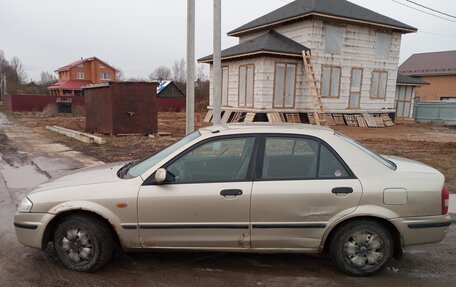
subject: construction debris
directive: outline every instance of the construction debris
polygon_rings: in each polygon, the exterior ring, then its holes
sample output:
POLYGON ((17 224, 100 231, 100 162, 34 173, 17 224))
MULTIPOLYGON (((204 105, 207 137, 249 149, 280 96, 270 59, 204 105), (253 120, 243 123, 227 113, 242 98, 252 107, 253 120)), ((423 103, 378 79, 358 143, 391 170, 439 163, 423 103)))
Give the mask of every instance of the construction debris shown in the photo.
POLYGON ((100 145, 105 144, 106 140, 100 137, 85 133, 84 133, 77 131, 68 129, 54 125, 55 126, 46 126, 47 129, 60 134, 64 135, 68 137, 73 138, 79 141, 90 144, 94 143, 100 145))
POLYGON ((274 123, 281 123, 285 122, 285 119, 282 113, 267 113, 267 117, 269 122, 274 123))
POLYGON ((286 114, 285 115, 286 119, 288 123, 301 123, 301 121, 298 113, 288 113, 286 114))
POLYGON ((342 114, 333 114, 333 116, 334 120, 337 125, 346 125, 346 123, 345 122, 342 114))

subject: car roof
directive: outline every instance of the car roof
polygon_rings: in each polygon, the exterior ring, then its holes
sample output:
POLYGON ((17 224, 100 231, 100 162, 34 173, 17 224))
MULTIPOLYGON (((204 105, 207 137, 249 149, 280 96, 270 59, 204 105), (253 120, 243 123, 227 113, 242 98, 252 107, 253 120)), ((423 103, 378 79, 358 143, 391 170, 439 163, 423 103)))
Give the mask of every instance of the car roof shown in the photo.
POLYGON ((234 134, 241 133, 243 134, 248 133, 267 133, 300 134, 308 134, 325 133, 334 134, 335 132, 331 128, 320 126, 306 124, 284 123, 276 124, 272 123, 260 122, 255 123, 242 123, 219 125, 215 125, 199 129, 200 133, 234 134))

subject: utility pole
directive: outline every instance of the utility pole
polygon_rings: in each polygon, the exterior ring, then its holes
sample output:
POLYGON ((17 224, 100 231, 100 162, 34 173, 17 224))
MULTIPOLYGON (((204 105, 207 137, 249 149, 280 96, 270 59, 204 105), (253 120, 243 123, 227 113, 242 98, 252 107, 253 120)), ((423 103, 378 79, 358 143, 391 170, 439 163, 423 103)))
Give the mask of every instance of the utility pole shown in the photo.
POLYGON ((195 94, 195 89, 194 85, 195 79, 195 0, 187 0, 187 74, 186 97, 186 133, 188 134, 194 131, 194 116, 195 94))
POLYGON ((221 123, 221 105, 222 87, 221 89, 222 81, 221 53, 221 0, 214 0, 213 25, 213 89, 213 123, 217 125, 221 123))

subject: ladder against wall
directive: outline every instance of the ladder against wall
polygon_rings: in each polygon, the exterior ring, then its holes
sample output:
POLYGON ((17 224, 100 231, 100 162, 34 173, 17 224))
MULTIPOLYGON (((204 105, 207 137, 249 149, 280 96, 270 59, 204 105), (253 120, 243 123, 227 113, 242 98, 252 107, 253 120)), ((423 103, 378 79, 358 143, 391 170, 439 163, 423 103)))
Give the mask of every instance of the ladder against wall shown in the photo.
POLYGON ((318 125, 327 126, 327 122, 321 98, 320 88, 315 76, 314 70, 311 61, 311 56, 310 51, 303 51, 304 68, 308 85, 310 95, 313 106, 313 120, 317 126, 318 125))

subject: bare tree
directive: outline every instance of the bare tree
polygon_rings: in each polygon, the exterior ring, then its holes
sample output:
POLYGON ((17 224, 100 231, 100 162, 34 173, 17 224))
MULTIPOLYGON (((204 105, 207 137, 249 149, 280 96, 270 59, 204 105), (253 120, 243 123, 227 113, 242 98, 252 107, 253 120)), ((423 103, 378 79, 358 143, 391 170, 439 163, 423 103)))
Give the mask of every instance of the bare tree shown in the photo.
POLYGON ((197 73, 197 81, 204 82, 209 80, 209 78, 206 72, 206 66, 204 65, 199 65, 197 73))
POLYGON ((184 59, 182 58, 180 61, 176 60, 172 68, 172 80, 180 83, 185 83, 186 75, 186 63, 184 59))
POLYGON ((13 73, 13 80, 15 83, 19 85, 24 83, 27 77, 22 63, 18 57, 14 56, 10 61, 10 66, 13 73))
POLYGON ((158 81, 161 82, 166 80, 170 80, 172 78, 171 75, 171 71, 168 67, 162 66, 158 66, 149 76, 150 80, 154 81, 158 81))
POLYGON ((0 95, 2 95, 6 93, 5 89, 6 83, 6 69, 9 64, 4 55, 4 53, 1 49, 0 52, 0 95))
POLYGON ((124 73, 120 68, 116 67, 115 66, 116 72, 116 81, 125 81, 125 78, 124 73))
POLYGON ((127 81, 132 82, 147 82, 149 81, 145 78, 136 76, 135 77, 131 77, 127 79, 127 81))
POLYGON ((158 66, 149 76, 149 77, 151 80, 158 81, 171 80, 172 78, 172 73, 170 68, 163 66, 158 66))
POLYGON ((52 73, 46 71, 42 71, 40 75, 40 80, 38 83, 39 85, 44 86, 46 87, 51 85, 57 82, 57 77, 52 73))

